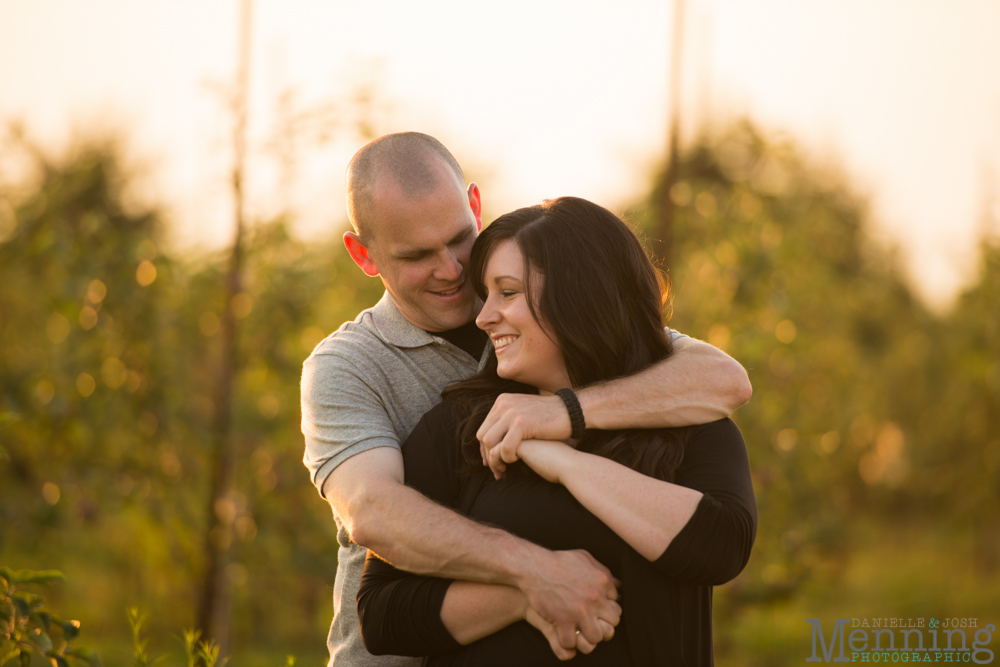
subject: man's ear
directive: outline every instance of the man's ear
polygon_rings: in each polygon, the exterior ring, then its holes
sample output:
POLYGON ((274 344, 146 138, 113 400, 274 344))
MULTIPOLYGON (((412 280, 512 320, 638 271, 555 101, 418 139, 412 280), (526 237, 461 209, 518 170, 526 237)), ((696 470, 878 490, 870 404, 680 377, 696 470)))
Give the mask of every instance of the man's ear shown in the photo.
POLYGON ((355 232, 349 231, 344 234, 343 238, 345 246, 350 255, 357 265, 370 277, 374 277, 379 275, 379 270, 370 255, 368 248, 363 245, 359 236, 355 232))
POLYGON ((478 231, 482 231, 482 219, 481 196, 478 187, 475 183, 470 183, 467 189, 470 205, 475 217, 478 231))

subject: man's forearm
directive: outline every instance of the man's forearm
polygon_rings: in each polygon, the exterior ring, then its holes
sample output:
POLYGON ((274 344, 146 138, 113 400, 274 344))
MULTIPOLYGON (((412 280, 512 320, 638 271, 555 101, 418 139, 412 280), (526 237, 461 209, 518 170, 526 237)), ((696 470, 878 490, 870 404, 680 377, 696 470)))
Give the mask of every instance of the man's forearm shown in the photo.
POLYGON ((579 390, 578 395, 588 427, 609 430, 624 428, 651 428, 681 426, 711 422, 723 418, 748 401, 752 392, 747 374, 740 364, 717 348, 694 339, 684 338, 675 343, 675 352, 671 357, 638 374, 579 390))
POLYGON ((348 528, 353 540, 371 550, 396 567, 413 573, 521 587, 524 565, 545 550, 505 531, 480 524, 432 501, 413 489, 398 483, 388 483, 368 494, 350 510, 351 524, 348 528))
POLYGON ((550 551, 503 531, 476 523, 431 501, 408 487, 397 485, 399 493, 386 494, 372 510, 386 518, 376 536, 373 532, 364 544, 398 568, 413 572, 484 583, 504 584, 518 588, 526 595, 529 604, 545 619, 557 628, 558 640, 554 634, 549 640, 571 649, 577 640, 572 633, 577 628, 593 644, 600 642, 605 634, 600 618, 616 626, 620 609, 615 602, 617 592, 610 572, 585 551, 550 551))
POLYGON ((381 447, 359 453, 336 468, 323 484, 323 493, 355 542, 370 549, 400 569, 416 573, 517 587, 525 594, 530 605, 556 628, 561 644, 569 649, 575 645, 574 629, 578 629, 591 643, 599 642, 605 633, 598 619, 608 619, 610 612, 617 608, 615 582, 609 570, 584 551, 550 551, 504 531, 479 524, 431 500, 403 484, 402 456, 395 448, 381 447))

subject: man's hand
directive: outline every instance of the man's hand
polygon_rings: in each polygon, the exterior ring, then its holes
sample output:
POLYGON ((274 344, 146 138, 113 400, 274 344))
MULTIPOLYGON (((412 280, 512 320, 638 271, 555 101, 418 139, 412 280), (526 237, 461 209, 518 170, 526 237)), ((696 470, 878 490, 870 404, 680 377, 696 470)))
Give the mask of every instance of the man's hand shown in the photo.
POLYGON ((477 432, 477 437, 480 442, 484 465, 489 465, 497 478, 502 476, 506 468, 506 463, 512 463, 518 460, 517 450, 522 440, 529 439, 554 440, 565 440, 572 435, 572 427, 568 411, 559 396, 542 396, 523 394, 501 394, 496 400, 491 410, 477 432))
POLYGON ((587 552, 582 550, 548 552, 546 558, 534 560, 526 566, 520 587, 526 596, 529 604, 541 619, 553 627, 552 633, 558 645, 567 650, 590 650, 607 636, 606 626, 616 627, 620 620, 621 608, 616 601, 618 597, 617 582, 608 570, 587 552))

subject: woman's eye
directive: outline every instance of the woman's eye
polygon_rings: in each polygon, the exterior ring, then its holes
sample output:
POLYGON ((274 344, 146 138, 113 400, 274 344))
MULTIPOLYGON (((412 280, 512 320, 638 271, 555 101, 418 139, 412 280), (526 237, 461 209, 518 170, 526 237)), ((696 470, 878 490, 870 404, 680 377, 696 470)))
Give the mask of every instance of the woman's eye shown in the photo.
POLYGON ((501 290, 500 295, 505 298, 508 298, 517 294, 517 292, 513 291, 502 291, 501 290))

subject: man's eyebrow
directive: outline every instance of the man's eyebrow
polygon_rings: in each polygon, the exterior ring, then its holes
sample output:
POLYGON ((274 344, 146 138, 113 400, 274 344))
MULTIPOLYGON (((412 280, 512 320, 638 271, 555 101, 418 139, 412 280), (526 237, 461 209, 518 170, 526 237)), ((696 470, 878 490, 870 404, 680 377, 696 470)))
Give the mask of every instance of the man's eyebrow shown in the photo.
MULTIPOLYGON (((409 248, 394 253, 396 258, 415 257, 425 255, 433 250, 429 248, 409 248)), ((471 228, 465 228, 449 240, 446 245, 453 245, 462 241, 468 237, 471 232, 471 228)))
POLYGON ((401 258, 405 258, 418 257, 426 254, 430 250, 419 248, 415 248, 411 249, 407 249, 399 251, 394 253, 394 257, 398 259, 401 258))
POLYGON ((472 231, 471 227, 466 227, 461 231, 454 236, 448 243, 448 245, 453 245, 467 238, 472 231))

